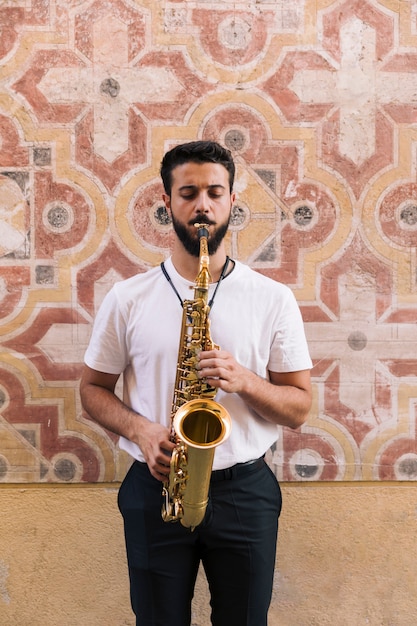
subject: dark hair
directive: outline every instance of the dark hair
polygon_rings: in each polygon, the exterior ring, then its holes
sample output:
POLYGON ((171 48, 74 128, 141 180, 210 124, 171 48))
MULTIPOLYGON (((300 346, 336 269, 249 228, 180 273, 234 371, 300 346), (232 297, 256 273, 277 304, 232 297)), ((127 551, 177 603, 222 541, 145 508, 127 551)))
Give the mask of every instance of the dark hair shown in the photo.
POLYGON ((189 162, 200 163, 212 162, 221 164, 225 167, 229 174, 229 182, 230 192, 232 192, 235 174, 235 166, 231 152, 216 142, 212 141, 195 141, 184 144, 177 145, 166 153, 162 159, 160 172, 166 195, 171 195, 172 179, 172 170, 178 166, 189 162))

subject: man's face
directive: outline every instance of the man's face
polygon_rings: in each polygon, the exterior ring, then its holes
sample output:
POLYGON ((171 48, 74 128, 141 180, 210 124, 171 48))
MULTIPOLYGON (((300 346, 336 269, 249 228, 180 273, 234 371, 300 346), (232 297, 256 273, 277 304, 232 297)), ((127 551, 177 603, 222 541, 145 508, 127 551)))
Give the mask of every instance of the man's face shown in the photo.
POLYGON ((189 162, 174 168, 172 172, 172 181, 171 196, 163 195, 166 207, 171 216, 175 233, 187 251, 194 256, 199 257, 199 241, 194 223, 203 223, 209 225, 209 234, 208 245, 210 254, 214 254, 218 248, 227 231, 230 218, 231 209, 236 194, 229 192, 229 175, 224 166, 216 163, 197 163, 189 162))

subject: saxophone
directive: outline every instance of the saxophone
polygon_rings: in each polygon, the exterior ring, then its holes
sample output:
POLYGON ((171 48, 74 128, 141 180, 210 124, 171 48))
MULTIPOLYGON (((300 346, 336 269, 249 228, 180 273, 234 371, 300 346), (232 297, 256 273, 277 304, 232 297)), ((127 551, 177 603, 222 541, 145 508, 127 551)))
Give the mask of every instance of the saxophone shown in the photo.
POLYGON ((197 365, 199 351, 219 349, 211 340, 208 315, 210 308, 207 303, 210 279, 208 245, 208 230, 205 224, 195 224, 198 234, 200 247, 199 258, 199 269, 194 288, 194 300, 184 300, 181 332, 171 417, 171 440, 176 444, 171 457, 169 477, 163 485, 162 519, 167 522, 180 520, 182 525, 193 530, 203 520, 208 502, 208 493, 215 448, 229 437, 231 426, 231 419, 227 410, 214 400, 217 390, 198 377, 197 365))

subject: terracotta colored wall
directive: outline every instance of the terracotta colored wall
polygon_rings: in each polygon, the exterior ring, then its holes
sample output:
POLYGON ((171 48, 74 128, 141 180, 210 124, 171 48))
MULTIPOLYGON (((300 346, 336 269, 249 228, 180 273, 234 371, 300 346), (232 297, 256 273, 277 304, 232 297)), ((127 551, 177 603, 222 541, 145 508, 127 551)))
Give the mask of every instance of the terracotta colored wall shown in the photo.
POLYGON ((417 475, 416 419, 417 415, 417 185, 416 180, 417 0, 275 0, 267 1, 89 0, 5 0, 0 5, 0 513, 8 520, 0 535, 0 610, 14 611, 15 624, 24 625, 33 600, 49 625, 55 610, 76 619, 88 610, 88 624, 98 623, 116 604, 127 624, 130 619, 124 584, 109 598, 103 569, 98 601, 89 607, 88 567, 79 565, 77 550, 89 552, 92 563, 104 562, 109 529, 116 560, 108 572, 119 581, 125 566, 111 489, 124 475, 129 461, 118 449, 116 439, 92 423, 82 411, 77 390, 83 355, 97 307, 113 282, 156 265, 169 253, 170 229, 162 206, 158 169, 163 152, 175 143, 200 138, 218 139, 233 151, 238 166, 237 195, 227 243, 230 254, 293 289, 304 316, 313 361, 314 405, 308 423, 297 433, 285 431, 267 457, 272 469, 288 488, 287 533, 280 560, 274 614, 291 624, 409 624, 413 601, 409 580, 416 574, 413 560, 413 489, 417 475), (65 561, 71 564, 72 587, 65 576, 65 561), (69 591, 73 606, 64 606, 69 591), (314 549, 307 544, 313 533, 314 549))

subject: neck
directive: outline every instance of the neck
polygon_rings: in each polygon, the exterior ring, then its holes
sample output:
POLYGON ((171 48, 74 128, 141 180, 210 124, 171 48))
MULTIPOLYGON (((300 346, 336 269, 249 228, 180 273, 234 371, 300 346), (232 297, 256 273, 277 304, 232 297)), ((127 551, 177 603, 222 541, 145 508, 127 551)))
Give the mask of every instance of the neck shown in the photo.
MULTIPOLYGON (((184 278, 191 281, 194 281, 197 275, 199 268, 199 258, 191 255, 179 244, 175 245, 171 256, 173 264, 177 272, 184 278)), ((226 252, 222 243, 215 254, 210 256, 209 268, 212 279, 212 282, 217 282, 219 278, 226 260, 226 252)))

